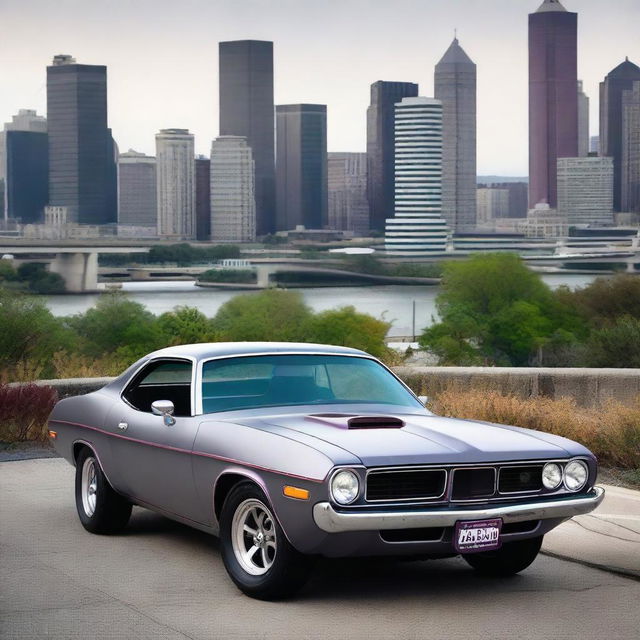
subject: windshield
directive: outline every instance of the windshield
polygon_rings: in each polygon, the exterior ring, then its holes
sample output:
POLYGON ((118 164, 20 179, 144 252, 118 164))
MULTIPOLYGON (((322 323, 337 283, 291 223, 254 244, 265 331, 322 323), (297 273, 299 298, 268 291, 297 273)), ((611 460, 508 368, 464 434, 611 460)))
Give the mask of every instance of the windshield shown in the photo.
POLYGON ((273 406, 319 404, 385 404, 415 409, 423 407, 393 375, 377 362, 365 358, 328 355, 283 355, 274 354, 207 361, 203 366, 202 383, 203 413, 273 406))

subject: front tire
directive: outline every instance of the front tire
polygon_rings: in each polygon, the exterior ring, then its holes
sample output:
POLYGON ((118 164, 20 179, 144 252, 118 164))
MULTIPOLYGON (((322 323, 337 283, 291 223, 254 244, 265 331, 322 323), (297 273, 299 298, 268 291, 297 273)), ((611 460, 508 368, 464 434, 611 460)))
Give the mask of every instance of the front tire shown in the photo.
POLYGON ((541 547, 543 536, 505 543, 501 548, 496 550, 463 555, 468 564, 482 575, 497 577, 505 577, 514 575, 531 565, 536 558, 541 547))
POLYGON ((264 600, 274 600, 288 597, 301 588, 309 576, 311 565, 310 558, 296 551, 289 542, 280 526, 264 493, 254 483, 244 482, 234 487, 225 500, 220 517, 220 533, 222 557, 226 570, 233 581, 242 592, 251 597, 264 600))
POLYGON ((76 506, 81 523, 87 531, 97 534, 111 534, 122 530, 127 524, 131 514, 132 507, 131 503, 114 491, 103 472, 96 456, 89 448, 83 448, 76 462, 75 491, 76 506))

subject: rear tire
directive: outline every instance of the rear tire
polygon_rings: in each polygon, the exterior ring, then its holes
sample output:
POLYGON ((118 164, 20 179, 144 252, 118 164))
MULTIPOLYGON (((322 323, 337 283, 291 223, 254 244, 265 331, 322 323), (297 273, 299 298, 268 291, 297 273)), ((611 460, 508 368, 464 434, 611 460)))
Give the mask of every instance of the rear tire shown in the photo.
POLYGON ((466 562, 482 575, 497 577, 505 577, 514 575, 531 565, 536 558, 541 547, 543 536, 505 543, 501 548, 496 550, 463 555, 466 562))
POLYGON ((127 524, 131 514, 132 507, 131 503, 114 491, 103 472, 96 456, 89 448, 83 448, 76 462, 75 491, 76 505, 80 521, 86 530, 96 534, 111 534, 121 531, 127 524))
POLYGON ((228 574, 239 589, 248 596, 264 600, 276 600, 290 596, 300 589, 308 578, 311 567, 311 558, 298 552, 289 542, 273 513, 272 508, 262 490, 251 482, 242 482, 233 488, 225 500, 220 517, 220 534, 222 558, 228 574))

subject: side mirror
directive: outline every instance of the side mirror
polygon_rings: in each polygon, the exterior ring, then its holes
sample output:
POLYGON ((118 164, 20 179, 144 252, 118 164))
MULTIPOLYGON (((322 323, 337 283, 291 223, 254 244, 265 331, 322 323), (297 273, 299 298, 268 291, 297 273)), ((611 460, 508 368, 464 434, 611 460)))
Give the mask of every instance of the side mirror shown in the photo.
POLYGON ((429 397, 425 395, 420 395, 419 394, 418 399, 422 404, 426 406, 427 405, 429 401, 429 397))
POLYGON ((169 400, 156 400, 151 405, 152 414, 162 416, 165 426, 171 426, 175 424, 175 418, 173 417, 174 409, 174 404, 169 400))

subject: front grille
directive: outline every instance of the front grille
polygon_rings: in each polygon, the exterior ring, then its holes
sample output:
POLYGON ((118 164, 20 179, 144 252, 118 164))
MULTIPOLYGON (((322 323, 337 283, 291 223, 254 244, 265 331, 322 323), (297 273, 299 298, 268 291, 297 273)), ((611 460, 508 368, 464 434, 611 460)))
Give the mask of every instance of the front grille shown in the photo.
POLYGON ((468 500, 479 499, 492 496, 495 491, 495 476, 496 470, 492 467, 484 468, 456 469, 453 473, 452 492, 451 496, 453 500, 468 500))
POLYGON ((498 487, 499 493, 512 493, 534 491, 540 491, 542 488, 542 471, 543 465, 532 465, 528 466, 522 465, 517 466, 503 467, 500 470, 498 487))
POLYGON ((371 501, 426 499, 438 498, 444 494, 446 481, 446 471, 442 469, 420 469, 416 470, 378 471, 371 471, 367 477, 366 500, 371 501))

